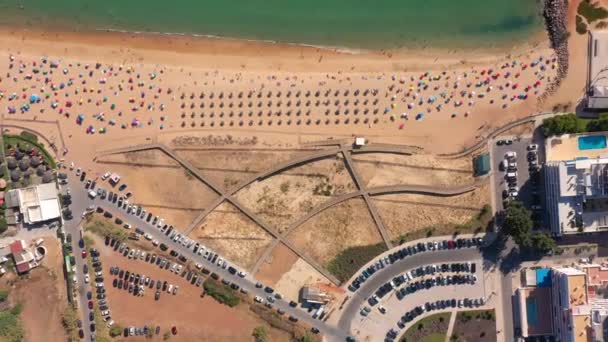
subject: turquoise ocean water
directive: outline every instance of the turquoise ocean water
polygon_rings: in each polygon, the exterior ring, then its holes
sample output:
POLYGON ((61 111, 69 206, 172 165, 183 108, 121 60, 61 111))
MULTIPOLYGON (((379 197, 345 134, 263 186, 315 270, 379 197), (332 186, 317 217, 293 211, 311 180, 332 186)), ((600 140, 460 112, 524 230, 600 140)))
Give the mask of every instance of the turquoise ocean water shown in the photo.
POLYGON ((538 15, 540 5, 537 0, 0 0, 0 24, 84 30, 110 29, 132 31, 194 34, 328 46, 367 48, 417 47, 423 45, 437 47, 487 47, 522 41, 542 28, 542 18, 538 15))

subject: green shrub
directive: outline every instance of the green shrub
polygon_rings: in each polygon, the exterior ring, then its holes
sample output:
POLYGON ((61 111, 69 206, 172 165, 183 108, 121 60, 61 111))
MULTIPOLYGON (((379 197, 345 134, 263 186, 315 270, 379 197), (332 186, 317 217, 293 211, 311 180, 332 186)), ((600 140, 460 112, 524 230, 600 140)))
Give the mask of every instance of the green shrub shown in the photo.
POLYGON ((584 0, 579 3, 577 11, 579 15, 583 16, 587 20, 588 24, 598 20, 608 18, 608 11, 604 8, 591 2, 590 0, 584 0))
POLYGON ((254 338, 255 342, 264 342, 268 341, 268 333, 267 329, 263 326, 259 326, 255 328, 254 327, 252 334, 254 338))
POLYGON ((234 294, 234 290, 212 279, 208 279, 203 285, 206 293, 215 299, 219 302, 227 305, 231 307, 236 307, 240 302, 240 298, 234 294))
POLYGON ((586 34, 587 32, 587 25, 583 20, 581 16, 577 15, 576 18, 576 32, 579 34, 586 34))
POLYGON ((116 337, 120 336, 123 332, 123 328, 120 325, 116 324, 109 329, 109 333, 111 337, 116 337))
POLYGON ((33 142, 37 142, 38 140, 38 139, 37 135, 34 134, 27 131, 22 131, 20 134, 21 137, 25 140, 33 142))
POLYGON ((12 308, 11 308, 10 312, 14 315, 18 316, 22 311, 22 305, 18 303, 12 308))
POLYGON ((3 302, 8 298, 9 292, 8 290, 0 290, 0 302, 3 302))
POLYGON ((4 217, 0 217, 0 233, 4 233, 7 230, 8 226, 6 219, 4 217))
POLYGON ((346 281, 353 275, 363 266, 378 255, 386 251, 386 245, 382 243, 372 245, 351 247, 346 249, 341 252, 332 260, 327 264, 327 269, 342 282, 346 281))

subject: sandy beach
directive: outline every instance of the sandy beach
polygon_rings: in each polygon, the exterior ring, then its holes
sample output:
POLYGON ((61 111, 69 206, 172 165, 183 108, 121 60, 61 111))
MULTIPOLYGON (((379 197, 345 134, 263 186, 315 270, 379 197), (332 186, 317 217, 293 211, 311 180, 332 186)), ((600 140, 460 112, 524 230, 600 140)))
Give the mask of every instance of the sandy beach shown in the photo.
POLYGON ((544 110, 535 101, 555 75, 556 59, 547 43, 537 41, 517 48, 466 52, 456 51, 417 50, 344 52, 315 48, 229 40, 127 35, 115 33, 46 33, 6 30, 0 33, 0 41, 5 51, 0 61, 0 103, 5 119, 58 121, 69 146, 69 154, 79 154, 80 146, 70 142, 81 140, 98 147, 110 137, 115 140, 183 130, 212 132, 239 131, 259 135, 268 132, 282 134, 314 134, 337 137, 363 135, 376 142, 388 142, 421 146, 433 152, 457 151, 474 141, 486 130, 524 115, 544 110), (40 97, 30 104, 32 96, 40 97))

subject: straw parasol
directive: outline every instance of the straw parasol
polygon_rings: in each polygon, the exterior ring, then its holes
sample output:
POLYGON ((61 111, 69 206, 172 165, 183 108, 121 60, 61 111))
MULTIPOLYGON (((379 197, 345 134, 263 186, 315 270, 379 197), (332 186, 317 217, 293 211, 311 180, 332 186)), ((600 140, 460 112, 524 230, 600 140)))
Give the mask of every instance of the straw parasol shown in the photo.
POLYGON ((14 158, 10 157, 7 160, 7 165, 10 170, 16 169, 17 167, 17 162, 14 158))
POLYGON ((18 170, 16 169, 11 171, 11 180, 14 182, 19 181, 19 180, 21 177, 21 172, 18 170))
POLYGON ((45 183, 50 183, 53 179, 53 177, 50 171, 46 171, 42 177, 42 182, 45 183))

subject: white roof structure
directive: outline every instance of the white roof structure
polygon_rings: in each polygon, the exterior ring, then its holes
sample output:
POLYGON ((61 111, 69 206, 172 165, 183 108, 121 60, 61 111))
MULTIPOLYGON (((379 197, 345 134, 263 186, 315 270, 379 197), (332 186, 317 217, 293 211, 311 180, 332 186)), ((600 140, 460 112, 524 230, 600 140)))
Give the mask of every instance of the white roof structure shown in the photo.
POLYGON ((10 196, 17 196, 19 204, 19 210, 23 217, 23 222, 30 224, 46 221, 60 217, 60 207, 58 197, 58 192, 54 183, 48 183, 35 186, 8 191, 10 196))
POLYGON ((592 94, 588 98, 588 107, 597 109, 608 108, 608 30, 599 30, 597 31, 590 31, 589 36, 589 73, 588 77, 589 81, 588 87, 592 94))

